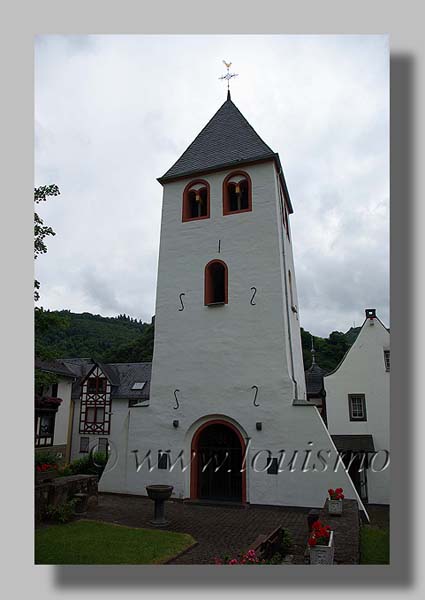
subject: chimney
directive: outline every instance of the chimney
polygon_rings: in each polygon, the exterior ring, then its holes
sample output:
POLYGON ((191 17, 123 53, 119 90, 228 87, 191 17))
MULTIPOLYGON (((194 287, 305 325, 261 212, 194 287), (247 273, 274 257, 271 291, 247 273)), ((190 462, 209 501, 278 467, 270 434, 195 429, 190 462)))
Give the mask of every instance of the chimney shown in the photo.
POLYGON ((366 318, 369 319, 369 325, 374 325, 374 320, 376 317, 376 309, 365 309, 366 318))

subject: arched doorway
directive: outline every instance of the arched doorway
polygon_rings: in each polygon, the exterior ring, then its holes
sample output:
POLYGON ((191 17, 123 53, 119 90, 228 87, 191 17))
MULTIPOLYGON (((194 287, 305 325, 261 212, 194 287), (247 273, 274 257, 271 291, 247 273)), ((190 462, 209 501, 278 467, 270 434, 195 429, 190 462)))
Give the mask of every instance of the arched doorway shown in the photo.
POLYGON ((191 498, 221 501, 246 502, 246 473, 242 466, 245 449, 245 443, 243 437, 234 425, 224 420, 214 420, 203 424, 195 433, 192 440, 192 453, 193 459, 191 467, 191 498))

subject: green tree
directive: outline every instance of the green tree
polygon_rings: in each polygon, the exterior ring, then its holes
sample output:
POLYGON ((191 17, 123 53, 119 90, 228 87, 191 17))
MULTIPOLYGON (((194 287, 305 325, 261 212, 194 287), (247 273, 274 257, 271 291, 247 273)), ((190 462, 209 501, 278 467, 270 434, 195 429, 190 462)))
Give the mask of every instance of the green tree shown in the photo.
MULTIPOLYGON (((37 259, 38 256, 47 252, 47 247, 45 243, 45 237, 56 235, 52 228, 48 226, 46 226, 40 216, 34 211, 34 259, 37 259)), ((58 186, 54 184, 46 186, 41 186, 37 188, 34 188, 34 200, 35 204, 39 204, 41 202, 46 201, 49 196, 56 196, 60 194, 58 186)), ((39 293, 40 283, 36 279, 34 282, 34 299, 37 303, 39 299, 39 293)))
MULTIPOLYGON (((53 315, 48 311, 44 311, 43 308, 35 307, 35 355, 37 358, 44 359, 52 358, 52 354, 47 347, 39 343, 40 337, 40 332, 45 332, 57 327, 65 327, 64 323, 55 315, 53 315)), ((45 241, 46 237, 56 235, 52 228, 44 224, 37 212, 34 212, 34 261, 39 255, 47 253, 47 247, 45 241)), ((46 201, 49 196, 56 196, 60 194, 58 186, 54 184, 46 186, 41 186, 34 189, 34 204, 46 201)), ((44 387, 48 386, 57 381, 57 377, 53 374, 44 372, 39 369, 35 369, 35 387, 36 393, 40 392, 44 387)), ((40 297, 39 293, 40 285, 39 281, 34 279, 34 301, 37 302, 40 297)))

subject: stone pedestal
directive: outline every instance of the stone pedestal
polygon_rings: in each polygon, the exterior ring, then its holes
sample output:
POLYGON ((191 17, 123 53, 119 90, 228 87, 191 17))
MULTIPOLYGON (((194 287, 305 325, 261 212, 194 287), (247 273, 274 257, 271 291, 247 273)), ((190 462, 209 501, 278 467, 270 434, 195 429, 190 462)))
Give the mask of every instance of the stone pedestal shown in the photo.
POLYGON ((165 501, 169 499, 171 495, 173 490, 173 486, 156 484, 158 485, 150 485, 146 486, 146 488, 149 498, 153 500, 155 504, 154 507, 154 519, 150 523, 156 527, 162 527, 166 526, 170 522, 165 519, 165 501))

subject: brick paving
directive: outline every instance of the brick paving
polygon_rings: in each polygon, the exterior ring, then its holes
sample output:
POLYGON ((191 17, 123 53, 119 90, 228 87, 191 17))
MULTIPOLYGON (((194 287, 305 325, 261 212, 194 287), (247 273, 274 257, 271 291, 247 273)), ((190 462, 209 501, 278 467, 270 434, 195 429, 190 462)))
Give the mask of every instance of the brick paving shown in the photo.
MULTIPOLYGON (((291 552, 294 556, 293 564, 302 564, 304 560, 304 553, 308 537, 307 520, 308 509, 279 507, 208 505, 177 501, 167 501, 166 506, 166 517, 170 522, 167 529, 192 535, 198 544, 179 557, 172 561, 172 564, 210 564, 214 562, 214 557, 227 555, 234 556, 249 548, 260 535, 269 534, 280 525, 290 532, 294 543, 291 552)), ((84 517, 134 527, 153 528, 149 522, 153 517, 153 502, 147 498, 136 496, 128 496, 113 494, 99 494, 99 505, 91 510, 84 517)))

